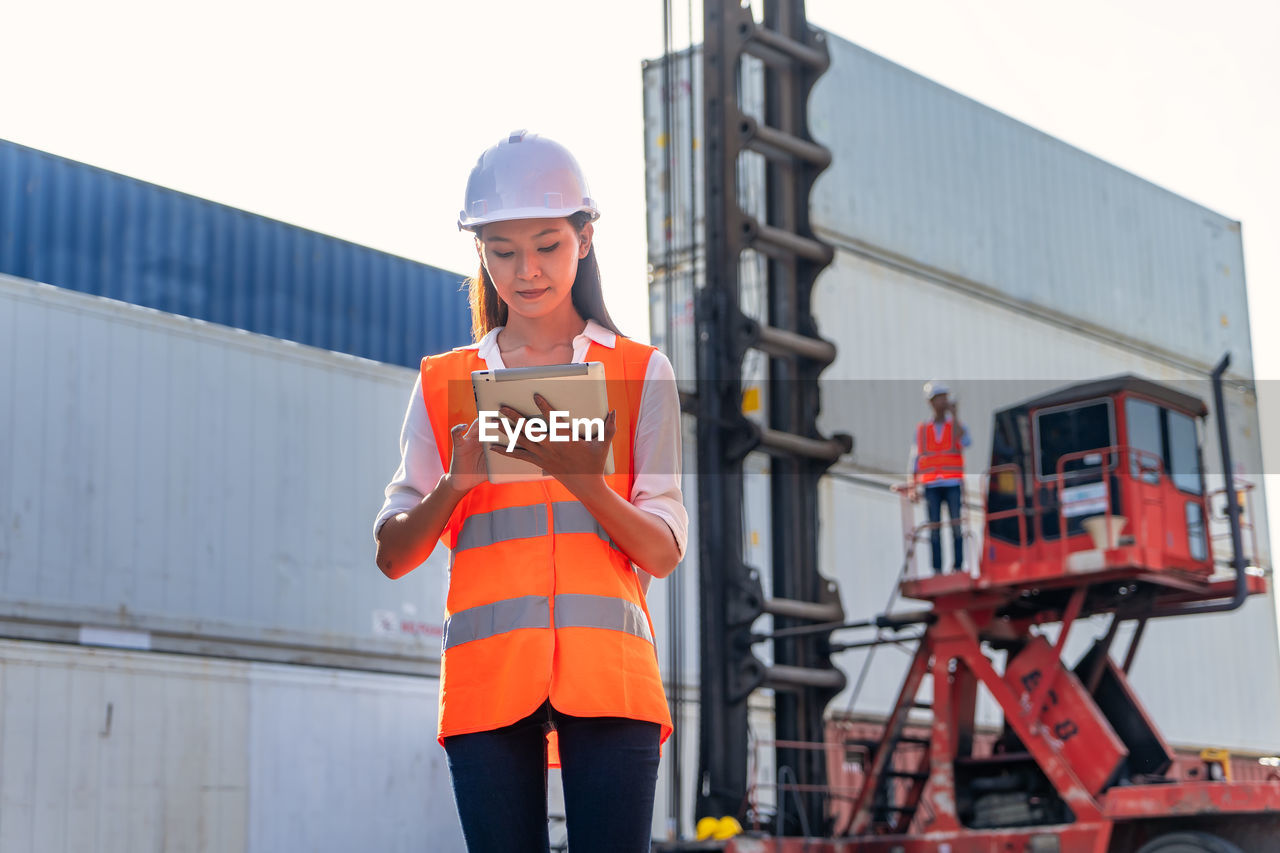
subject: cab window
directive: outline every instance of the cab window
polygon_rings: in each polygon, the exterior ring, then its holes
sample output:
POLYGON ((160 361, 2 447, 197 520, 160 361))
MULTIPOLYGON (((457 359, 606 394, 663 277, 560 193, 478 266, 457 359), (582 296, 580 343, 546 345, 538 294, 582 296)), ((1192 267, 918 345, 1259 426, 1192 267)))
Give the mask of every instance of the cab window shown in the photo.
POLYGON ((1160 407, 1148 401, 1130 397, 1125 402, 1127 445, 1144 453, 1130 455, 1130 476, 1151 484, 1159 483, 1160 471, 1152 470, 1154 459, 1165 460, 1162 417, 1162 411, 1160 407))
MULTIPOLYGON (((1038 447, 1037 474, 1041 480, 1056 478, 1058 462, 1065 455, 1107 447, 1113 444, 1111 408, 1108 400, 1049 411, 1037 415, 1037 431, 1038 447)), ((1098 470, 1102 462, 1101 453, 1096 458, 1091 456, 1077 457, 1064 464, 1064 473, 1098 470)))
POLYGON ((1166 467, 1174 484, 1179 490, 1192 494, 1200 495, 1203 491, 1202 475, 1198 447, 1198 439, 1195 419, 1179 412, 1166 411, 1167 437, 1166 467))
MULTIPOLYGON (((1125 402, 1127 441, 1129 446, 1158 457, 1162 462, 1164 471, 1174 485, 1183 492, 1196 495, 1203 494, 1203 486, 1196 421, 1193 417, 1157 405, 1148 401, 1130 397, 1125 402)), ((1143 454, 1141 461, 1135 453, 1130 461, 1131 475, 1153 485, 1161 479, 1152 469, 1151 460, 1143 454)))

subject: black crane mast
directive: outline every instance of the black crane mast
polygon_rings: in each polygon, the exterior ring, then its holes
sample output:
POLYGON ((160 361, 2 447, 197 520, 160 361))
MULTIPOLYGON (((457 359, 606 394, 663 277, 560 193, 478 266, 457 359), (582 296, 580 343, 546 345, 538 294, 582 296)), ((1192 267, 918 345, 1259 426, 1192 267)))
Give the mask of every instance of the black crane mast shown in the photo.
POLYGON ((822 790, 826 777, 823 713, 826 705, 845 685, 844 675, 832 665, 826 632, 795 633, 772 640, 772 664, 754 656, 752 626, 764 613, 772 616, 774 630, 843 620, 837 586, 818 572, 818 482, 823 473, 853 446, 850 436, 822 437, 817 426, 820 403, 818 376, 835 358, 835 345, 819 337, 809 302, 816 277, 833 259, 833 249, 815 237, 809 222, 809 196, 815 179, 831 163, 830 151, 810 138, 807 117, 808 93, 829 62, 823 35, 807 25, 804 0, 765 0, 760 22, 737 0, 704 0, 703 97, 706 280, 695 297, 697 426, 701 673, 698 815, 736 815, 746 801, 748 780, 748 698, 760 687, 774 690, 778 814, 775 832, 821 834, 826 831, 822 790), (770 455, 771 559, 770 594, 765 593, 760 574, 743 560, 743 461, 752 450, 770 455), (743 415, 743 357, 753 348, 768 357, 764 424, 743 415), (740 264, 748 249, 765 258, 765 303, 762 317, 751 317, 742 310, 740 264), (764 211, 751 216, 740 199, 740 169, 745 151, 764 157, 764 211), (760 59, 764 69, 764 119, 743 112, 740 89, 745 56, 760 59))

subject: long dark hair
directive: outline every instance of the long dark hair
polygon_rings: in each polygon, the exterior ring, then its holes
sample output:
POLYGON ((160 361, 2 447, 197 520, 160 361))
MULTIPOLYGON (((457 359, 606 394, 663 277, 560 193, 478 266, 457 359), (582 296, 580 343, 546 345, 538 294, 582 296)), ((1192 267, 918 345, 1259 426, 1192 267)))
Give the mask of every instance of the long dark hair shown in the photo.
MULTIPOLYGON (((622 334, 613 321, 605 305, 601 285, 599 267, 593 242, 586 256, 579 261, 576 276, 571 291, 571 300, 574 307, 583 319, 592 320, 618 335, 622 334)), ((467 280, 474 341, 479 341, 494 328, 507 325, 508 307, 500 298, 482 262, 476 275, 467 280)), ((568 217, 571 225, 580 233, 589 220, 589 213, 579 212, 568 217)))

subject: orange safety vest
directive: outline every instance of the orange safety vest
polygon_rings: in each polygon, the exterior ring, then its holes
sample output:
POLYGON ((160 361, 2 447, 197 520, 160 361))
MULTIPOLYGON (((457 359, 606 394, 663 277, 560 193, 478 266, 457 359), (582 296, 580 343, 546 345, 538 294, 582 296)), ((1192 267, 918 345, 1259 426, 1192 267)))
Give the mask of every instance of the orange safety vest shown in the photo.
POLYGON ((932 421, 920 422, 917 431, 917 461, 915 477, 916 481, 925 485, 940 480, 958 479, 964 476, 962 449, 953 429, 953 420, 946 420, 940 437, 936 437, 932 421))
MULTIPOLYGON (((460 501, 440 539, 451 550, 441 666, 438 738, 501 728, 532 714, 547 698, 561 712, 575 716, 616 716, 659 723, 663 742, 672 728, 644 593, 627 555, 613 546, 606 532, 562 484, 551 479, 498 485, 482 482, 460 501)), ((646 367, 653 348, 618 336, 614 349, 592 341, 585 360, 604 363, 609 407, 618 413, 612 447, 615 471, 605 477, 611 489, 629 501, 634 477, 632 450, 646 367)), ((422 360, 421 374, 424 398, 445 471, 451 456, 450 426, 470 423, 478 416, 469 374, 488 368, 475 348, 461 348, 422 360)), ((558 762, 555 738, 549 738, 549 761, 558 762)))

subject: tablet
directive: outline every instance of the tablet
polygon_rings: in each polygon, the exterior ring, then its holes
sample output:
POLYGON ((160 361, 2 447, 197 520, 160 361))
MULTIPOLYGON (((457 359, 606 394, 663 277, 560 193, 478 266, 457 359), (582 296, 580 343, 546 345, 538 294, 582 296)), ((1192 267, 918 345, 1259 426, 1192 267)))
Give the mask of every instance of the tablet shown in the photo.
MULTIPOLYGON (((551 406, 554 413, 561 413, 558 424, 549 425, 561 437, 571 436, 577 427, 579 436, 597 437, 603 429, 603 422, 609 411, 604 367, 601 362, 580 363, 475 371, 471 375, 475 400, 482 427, 487 413, 490 420, 490 435, 496 435, 498 440, 486 442, 485 458, 489 482, 496 484, 550 479, 540 468, 524 460, 510 458, 492 450, 494 446, 507 447, 510 435, 496 416, 502 405, 509 406, 525 416, 542 419, 541 413, 534 401, 534 394, 540 394, 551 406)), ((610 447, 605 464, 605 474, 613 474, 613 455, 610 447)), ((551 440, 554 436, 549 435, 541 440, 551 440)))

